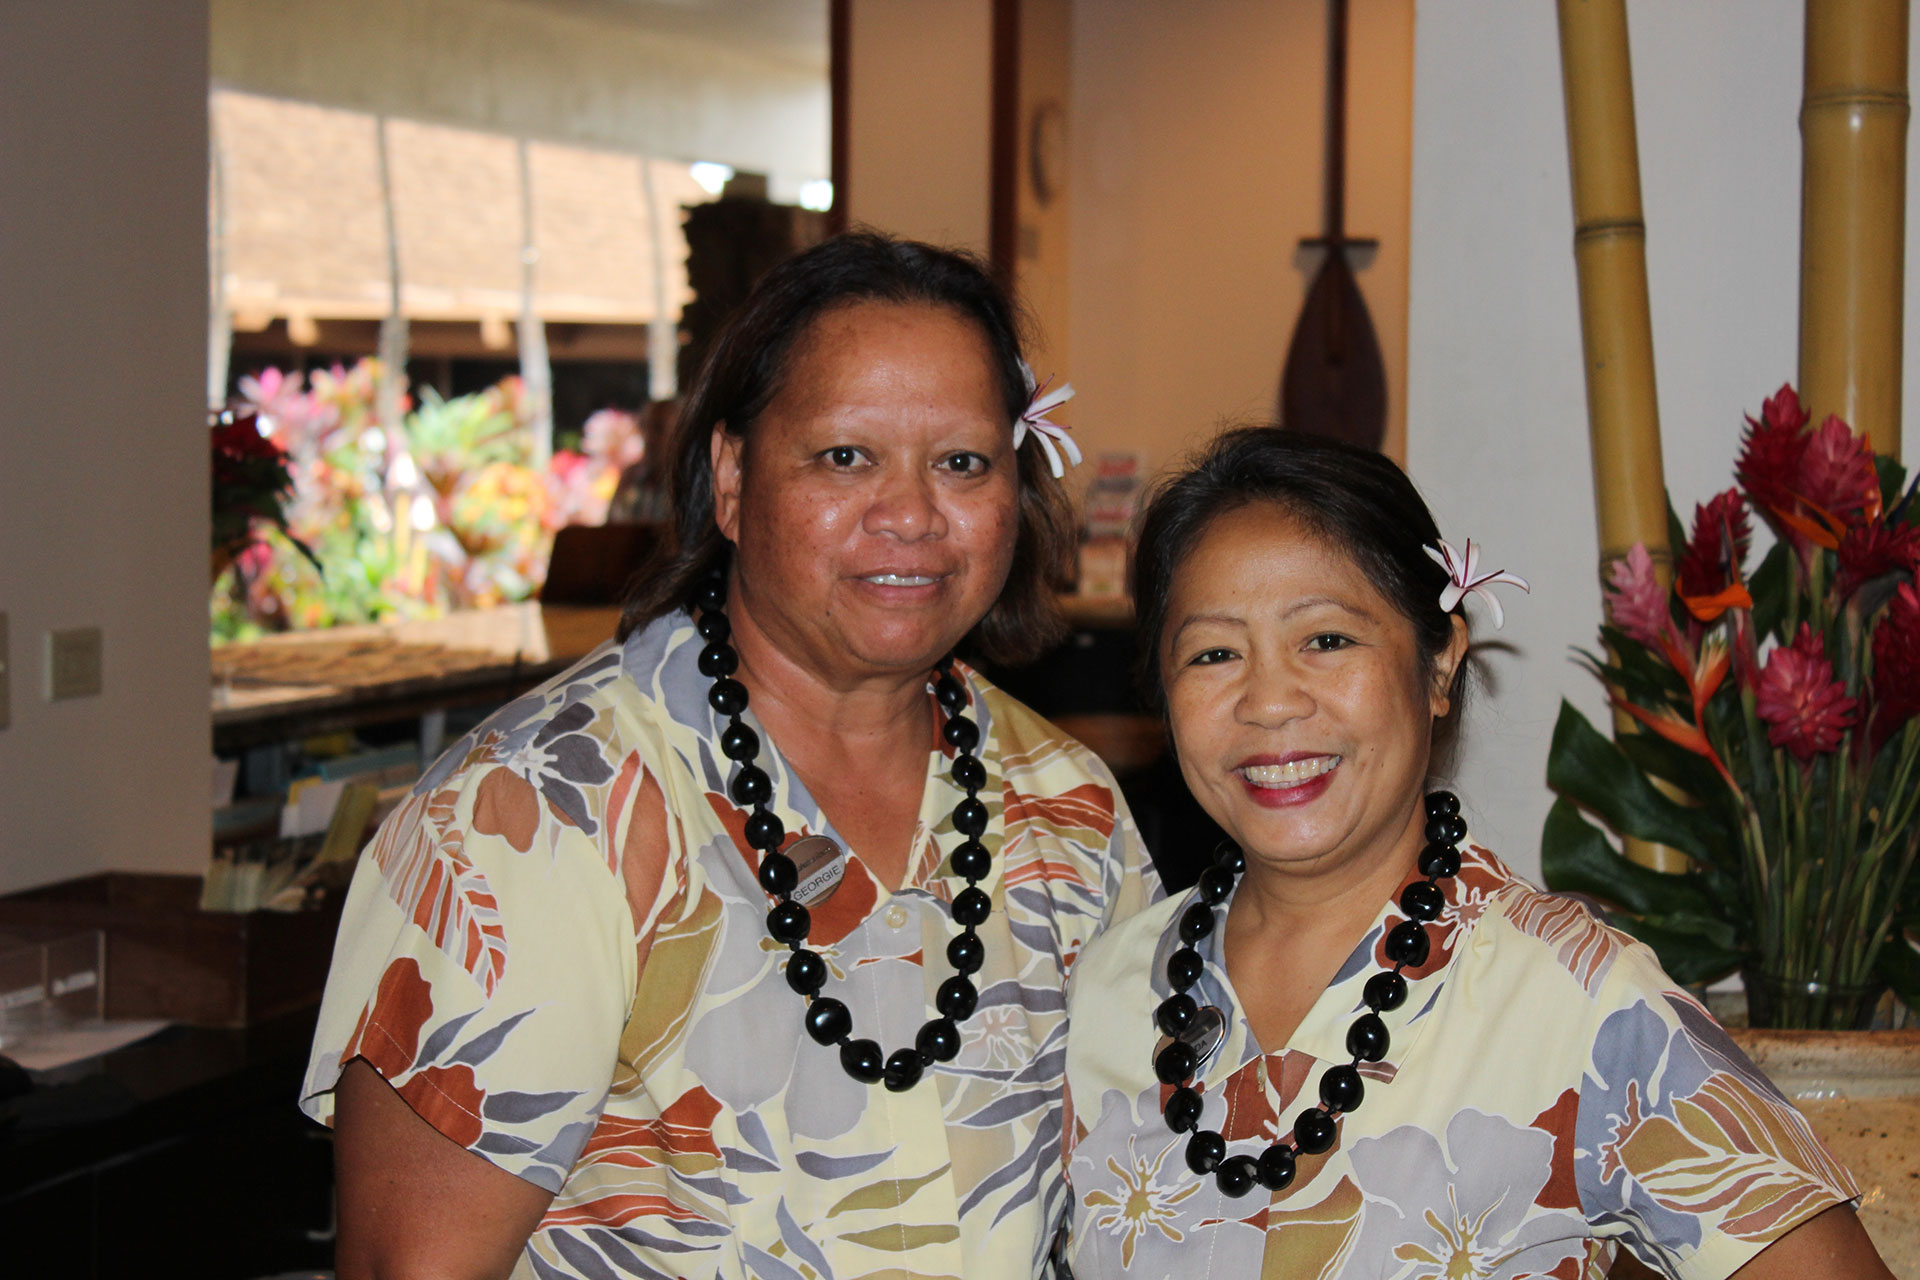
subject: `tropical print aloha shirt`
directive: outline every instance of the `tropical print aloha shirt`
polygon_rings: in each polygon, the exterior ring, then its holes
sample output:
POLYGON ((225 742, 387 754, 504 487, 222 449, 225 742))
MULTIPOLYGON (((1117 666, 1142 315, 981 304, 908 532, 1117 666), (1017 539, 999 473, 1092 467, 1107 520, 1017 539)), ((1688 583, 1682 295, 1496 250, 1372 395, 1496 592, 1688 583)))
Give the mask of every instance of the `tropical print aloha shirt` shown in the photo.
MULTIPOLYGON (((1674 985, 1645 946, 1596 919, 1582 904, 1535 890, 1484 849, 1463 844, 1463 870, 1447 882, 1427 962, 1407 971, 1408 999, 1385 1017, 1392 1041, 1385 1060, 1361 1066, 1366 1092, 1327 1154, 1301 1157, 1290 1188, 1233 1199, 1190 1171, 1160 1112, 1167 1089, 1153 1077, 1154 1009, 1171 991, 1164 971, 1189 894, 1157 904, 1097 941, 1076 966, 1070 998, 1068 1174, 1074 1199, 1069 1249, 1075 1280, 1120 1276, 1402 1280, 1604 1276, 1621 1244, 1666 1276, 1725 1278, 1777 1237, 1859 1192, 1800 1115, 1748 1061, 1698 1003, 1674 985)), ((1385 932, 1403 917, 1390 902, 1280 1053, 1262 1054, 1222 967, 1218 930, 1197 946, 1207 964, 1193 997, 1227 1012, 1227 1037, 1198 1074, 1205 1127, 1223 1132, 1231 1154, 1257 1155, 1317 1099, 1321 1072, 1352 1059, 1344 1044, 1368 977, 1386 967, 1385 932)))
MULTIPOLYGON (((1028 1276, 1039 1272, 1065 1208, 1061 1123, 1066 1030, 1063 974, 1094 933, 1145 905, 1156 884, 1111 776, 1089 752, 971 671, 960 667, 983 738, 992 914, 980 930, 988 954, 959 1054, 904 1094, 858 1083, 802 1031, 803 1002, 784 981, 786 949, 770 940, 743 811, 726 797, 729 768, 695 660, 703 642, 678 612, 597 653, 488 720, 438 761, 364 854, 349 897, 303 1092, 306 1112, 328 1123, 341 1064, 362 1056, 434 1127, 469 1150, 556 1195, 517 1263, 514 1277, 706 1277, 746 1280, 1028 1276), (637 872, 649 842, 665 841, 665 871, 637 872)), ((850 1006, 857 1035, 909 1046, 948 976, 949 901, 965 884, 947 864, 959 791, 947 777, 952 755, 934 736, 905 887, 890 893, 851 855, 838 890, 813 910, 810 944, 830 965, 829 991, 850 1006)), ((794 837, 835 832, 764 732, 759 760, 774 782, 770 806, 794 837)))

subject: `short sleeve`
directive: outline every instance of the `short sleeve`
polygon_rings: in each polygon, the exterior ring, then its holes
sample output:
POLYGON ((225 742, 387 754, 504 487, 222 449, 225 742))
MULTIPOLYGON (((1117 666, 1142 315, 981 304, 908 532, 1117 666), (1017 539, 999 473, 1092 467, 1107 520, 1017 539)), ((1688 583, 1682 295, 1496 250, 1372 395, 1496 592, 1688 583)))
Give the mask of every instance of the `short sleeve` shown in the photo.
POLYGON ((619 876, 592 835, 556 808, 534 783, 503 763, 464 772, 410 799, 385 822, 359 863, 346 905, 302 1093, 302 1108, 317 1121, 332 1124, 334 1090, 343 1064, 364 1057, 419 1115, 447 1137, 530 1183, 557 1192, 599 1120, 637 978, 634 926, 619 876))
POLYGON ((1652 1267, 1686 1280, 1718 1280, 1731 1274, 1770 1244, 1813 1217, 1860 1194, 1847 1171, 1827 1152, 1804 1117, 1743 1054, 1700 1004, 1673 986, 1646 948, 1634 944, 1621 956, 1599 992, 1601 1013, 1578 1103, 1576 1171, 1582 1209, 1598 1235, 1617 1239, 1652 1267))
POLYGON ((1123 793, 1104 761, 1087 751, 1088 764, 1097 781, 1110 792, 1114 809, 1114 820, 1104 863, 1106 871, 1100 932, 1128 919, 1162 896, 1163 888, 1123 793))

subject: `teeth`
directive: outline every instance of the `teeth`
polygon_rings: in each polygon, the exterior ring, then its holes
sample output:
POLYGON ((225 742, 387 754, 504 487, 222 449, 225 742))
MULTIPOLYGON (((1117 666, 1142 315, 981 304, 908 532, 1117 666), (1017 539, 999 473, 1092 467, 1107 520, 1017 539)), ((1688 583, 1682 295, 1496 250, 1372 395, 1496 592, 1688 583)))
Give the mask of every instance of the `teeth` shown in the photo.
POLYGON ((929 576, 903 575, 888 573, 868 575, 864 580, 881 585, 914 587, 931 584, 935 579, 929 576))
POLYGON ((1340 763, 1341 756, 1329 755, 1294 761, 1278 765, 1250 766, 1240 770, 1246 778, 1258 786, 1277 788, 1296 786, 1328 773, 1340 763))

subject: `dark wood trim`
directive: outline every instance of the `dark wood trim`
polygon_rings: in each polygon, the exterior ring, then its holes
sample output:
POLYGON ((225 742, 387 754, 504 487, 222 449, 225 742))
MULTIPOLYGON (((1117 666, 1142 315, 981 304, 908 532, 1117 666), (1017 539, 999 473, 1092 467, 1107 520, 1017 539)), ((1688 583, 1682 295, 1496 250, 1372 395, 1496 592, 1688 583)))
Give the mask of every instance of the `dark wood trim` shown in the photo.
POLYGON ((1010 289, 1014 281, 1017 255, 1020 109, 1020 0, 992 0, 989 231, 989 260, 996 276, 1010 289))
POLYGON ((826 215, 829 234, 839 234, 848 228, 848 196, 849 106, 852 0, 829 0, 830 176, 833 187, 833 204, 826 215))

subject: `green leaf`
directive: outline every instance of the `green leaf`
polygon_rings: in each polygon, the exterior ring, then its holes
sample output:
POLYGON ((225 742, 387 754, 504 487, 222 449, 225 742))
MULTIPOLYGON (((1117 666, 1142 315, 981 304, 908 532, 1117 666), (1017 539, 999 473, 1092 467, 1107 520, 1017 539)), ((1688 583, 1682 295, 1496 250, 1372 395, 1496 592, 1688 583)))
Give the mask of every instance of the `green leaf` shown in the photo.
POLYGON ((1550 889, 1579 892, 1613 903, 1636 916, 1692 915, 1711 918, 1725 915, 1725 906, 1704 888, 1696 875, 1661 872, 1630 861, 1615 850, 1597 827, 1588 822, 1570 802, 1561 798, 1551 808, 1542 835, 1542 872, 1550 889))
MULTIPOLYGON (((1667 702, 1683 706, 1690 705, 1690 694, 1683 678, 1662 658, 1658 657, 1645 646, 1616 628, 1603 626, 1600 634, 1608 647, 1608 660, 1603 664, 1610 678, 1641 705, 1660 705, 1667 702)), ((1583 655, 1593 662, 1593 655, 1583 655)))
POLYGON ((1636 732, 1619 734, 1614 743, 1634 764, 1651 776, 1673 784, 1693 799, 1718 810, 1724 820, 1727 789, 1723 779, 1704 758, 1650 732, 1636 732))
POLYGON ((1920 953, 1901 934, 1895 933, 1882 948, 1876 960, 1875 971, 1910 1009, 1920 1010, 1920 953))
POLYGON ((1882 509, 1889 512, 1897 505, 1904 493, 1907 479, 1907 471, 1897 459, 1889 455, 1876 455, 1874 461, 1882 496, 1882 509))
POLYGON ((1622 918, 1619 926, 1654 949, 1668 975, 1685 985, 1706 983, 1716 980, 1738 967, 1746 957, 1743 952, 1718 940, 1713 930, 1703 928, 1699 919, 1683 917, 1660 917, 1645 919, 1622 918))
POLYGON ((1778 636, 1785 615, 1789 592, 1793 589, 1793 576, 1790 562, 1791 550, 1783 539, 1772 546, 1748 581, 1749 592, 1755 601, 1752 616, 1756 639, 1770 635, 1778 636))
POLYGON ((1600 734, 1572 704, 1563 702, 1550 747, 1547 777, 1551 788, 1599 816, 1617 833, 1668 845, 1703 861, 1720 863, 1728 852, 1729 831, 1708 810, 1683 807, 1660 792, 1647 777, 1612 741, 1600 734))

